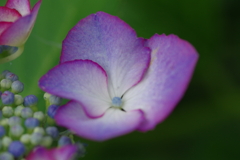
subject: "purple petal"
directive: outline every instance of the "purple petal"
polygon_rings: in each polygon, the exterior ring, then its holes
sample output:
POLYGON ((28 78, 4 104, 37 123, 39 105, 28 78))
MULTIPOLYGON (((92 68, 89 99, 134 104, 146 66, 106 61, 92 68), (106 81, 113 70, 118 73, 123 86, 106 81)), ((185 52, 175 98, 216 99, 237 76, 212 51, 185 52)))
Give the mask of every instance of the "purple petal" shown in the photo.
POLYGON ((109 96, 107 88, 107 77, 105 71, 96 63, 89 60, 74 60, 76 61, 71 61, 63 63, 59 65, 52 69, 40 79, 39 84, 42 90, 57 96, 75 100, 82 104, 86 112, 92 117, 98 117, 104 114, 104 113, 111 105, 111 99, 109 96))
POLYGON ((138 85, 134 87, 125 94, 123 98, 124 106, 124 110, 142 109, 144 113, 146 119, 145 123, 138 128, 139 130, 144 131, 154 128, 156 124, 164 120, 169 114, 182 97, 185 91, 190 80, 196 63, 198 58, 198 54, 191 44, 181 39, 174 35, 168 35, 170 36, 156 34, 148 40, 147 45, 152 49, 150 66, 144 78, 138 85))
POLYGON ((13 23, 11 22, 0 22, 0 35, 1 35, 3 31, 4 33, 4 29, 5 30, 13 23))
POLYGON ((122 111, 118 109, 109 108, 103 116, 99 118, 93 119, 88 117, 79 103, 74 101, 70 101, 70 102, 63 106, 59 108, 55 116, 55 119, 58 124, 66 127, 73 131, 78 135, 92 140, 101 141, 105 140, 125 134, 133 131, 138 128, 141 123, 143 119, 143 115, 141 110, 134 110, 127 112, 122 111))
POLYGON ((0 5, 0 22, 2 21, 9 22, 13 22, 19 18, 21 17, 21 16, 17 10, 8 8, 6 7, 1 7, 0 5))
POLYGON ((30 4, 29 0, 8 0, 5 6, 9 8, 15 9, 23 16, 30 14, 31 10, 30 12, 31 8, 30 10, 30 4))
POLYGON ((130 88, 138 83, 142 78, 146 70, 149 65, 150 57, 150 52, 149 48, 144 47, 144 40, 140 38, 137 38, 135 31, 127 24, 117 17, 108 14, 103 12, 98 12, 95 14, 93 14, 81 20, 68 34, 66 38, 63 42, 63 46, 61 58, 61 63, 77 59, 88 59, 93 61, 99 64, 106 72, 108 76, 109 87, 110 93, 111 98, 116 97, 120 97, 130 88))
POLYGON ((20 46, 24 44, 26 41, 34 25, 38 12, 41 2, 41 0, 37 2, 32 11, 31 14, 20 18, 16 21, 8 28, 4 31, 0 37, 0 45, 1 45, 20 46))
POLYGON ((35 149, 28 155, 26 159, 29 160, 69 160, 73 157, 77 150, 77 147, 73 145, 68 145, 60 148, 56 148, 48 150, 48 149, 41 147, 39 147, 35 149))

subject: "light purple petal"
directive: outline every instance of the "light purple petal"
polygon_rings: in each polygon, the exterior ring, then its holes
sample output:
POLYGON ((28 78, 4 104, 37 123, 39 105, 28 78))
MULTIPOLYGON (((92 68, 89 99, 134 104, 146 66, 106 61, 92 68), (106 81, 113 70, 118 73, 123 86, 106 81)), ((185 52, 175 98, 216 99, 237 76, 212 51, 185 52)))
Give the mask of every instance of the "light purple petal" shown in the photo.
POLYGON ((39 84, 42 90, 55 95, 66 98, 75 100, 82 104, 85 110, 89 115, 89 116, 96 117, 103 115, 106 110, 111 106, 111 100, 108 93, 107 86, 107 77, 105 71, 96 63, 89 60, 74 60, 76 61, 71 61, 63 63, 59 65, 52 69, 40 79, 39 84))
POLYGON ((41 147, 39 147, 35 149, 28 155, 26 159, 29 160, 71 160, 72 156, 73 157, 77 150, 77 147, 74 145, 69 145, 59 148, 48 149, 41 147))
POLYGON ((127 112, 122 111, 118 109, 109 108, 103 116, 99 118, 93 119, 88 117, 79 103, 74 101, 70 101, 70 102, 63 106, 59 108, 55 116, 55 119, 58 124, 66 127, 71 130, 78 135, 92 140, 101 141, 105 140, 125 134, 133 131, 138 128, 141 123, 143 119, 143 115, 141 110, 134 110, 127 112))
POLYGON ((29 0, 8 0, 5 6, 9 8, 15 9, 23 16, 30 14, 30 9, 31 11, 30 7, 30 3, 29 0))
POLYGON ((0 37, 0 45, 1 45, 20 46, 24 44, 29 36, 34 25, 39 8, 41 4, 41 0, 37 2, 32 11, 31 14, 20 18, 16 21, 8 28, 4 31, 0 37))
POLYGON ((0 5, 0 22, 2 21, 9 22, 13 22, 19 18, 21 17, 21 16, 17 10, 8 8, 6 7, 1 7, 0 5))
POLYGON ((3 31, 4 33, 4 29, 5 30, 13 23, 11 22, 0 22, 0 37, 3 31))
POLYGON ((142 109, 146 118, 146 122, 137 129, 144 131, 154 128, 156 124, 164 120, 169 114, 173 109, 183 95, 191 78, 196 62, 198 58, 198 54, 191 44, 181 39, 174 35, 168 35, 170 36, 156 34, 148 40, 147 45, 152 49, 150 66, 143 80, 137 85, 128 91, 123 97, 124 107, 125 110, 142 109))
POLYGON ((109 88, 111 98, 116 97, 120 97, 130 88, 138 83, 142 78, 149 64, 150 56, 150 52, 149 48, 144 47, 144 40, 140 38, 137 38, 135 31, 127 24, 121 20, 117 17, 108 14, 103 12, 98 12, 95 14, 93 14, 81 20, 68 34, 66 38, 63 42, 63 46, 61 58, 61 63, 77 59, 88 59, 93 61, 97 63, 104 68, 108 76, 109 88))

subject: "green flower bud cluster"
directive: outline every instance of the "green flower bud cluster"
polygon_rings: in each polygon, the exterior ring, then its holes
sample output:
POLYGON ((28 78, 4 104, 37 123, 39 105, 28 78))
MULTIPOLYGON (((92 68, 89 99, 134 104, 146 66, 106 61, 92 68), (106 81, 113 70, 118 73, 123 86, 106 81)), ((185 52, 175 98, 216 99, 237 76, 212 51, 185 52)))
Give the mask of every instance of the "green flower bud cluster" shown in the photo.
MULTIPOLYGON (((0 157, 6 157, 9 159, 19 159, 23 158, 31 151, 37 146, 41 146, 49 148, 56 147, 60 147, 65 145, 74 144, 73 137, 71 132, 67 131, 60 133, 57 127, 52 125, 55 125, 53 117, 48 117, 48 114, 52 115, 54 114, 57 108, 55 106, 59 106, 61 102, 61 98, 45 93, 44 98, 46 102, 46 113, 41 112, 43 111, 38 111, 37 104, 37 97, 33 95, 23 97, 19 94, 24 90, 24 85, 18 80, 18 76, 8 71, 3 71, 0 75, 0 157), (16 153, 12 153, 13 147, 18 147, 22 150, 16 153), (48 108, 51 108, 49 112, 48 112, 48 108)), ((79 151, 85 152, 84 146, 79 151)), ((77 146, 83 146, 80 142, 77 146)), ((84 154, 82 153, 79 155, 81 156, 84 154)))

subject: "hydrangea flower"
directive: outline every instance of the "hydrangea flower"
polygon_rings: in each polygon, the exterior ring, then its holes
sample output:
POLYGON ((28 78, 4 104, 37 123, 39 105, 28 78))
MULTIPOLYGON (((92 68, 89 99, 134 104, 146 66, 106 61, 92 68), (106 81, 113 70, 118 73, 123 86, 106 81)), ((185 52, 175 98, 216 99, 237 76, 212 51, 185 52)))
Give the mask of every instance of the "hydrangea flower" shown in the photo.
POLYGON ((77 151, 77 146, 75 145, 67 145, 59 148, 49 149, 48 149, 41 147, 39 147, 35 149, 27 156, 26 160, 69 160, 73 159, 77 151))
POLYGON ((68 34, 63 43, 60 64, 52 69, 40 79, 39 86, 45 91, 51 94, 70 99, 67 104, 59 108, 54 118, 58 124, 68 128, 78 135, 93 140, 102 141, 137 130, 144 131, 152 130, 155 126, 166 118, 174 108, 183 95, 191 78, 196 63, 198 58, 198 54, 192 45, 186 41, 181 39, 174 35, 160 35, 156 34, 147 40, 137 37, 135 31, 127 24, 118 18, 103 12, 98 12, 81 20, 68 34))
POLYGON ((24 48, 24 44, 28 38, 34 25, 38 12, 39 8, 41 4, 41 0, 38 1, 32 9, 30 8, 30 4, 29 0, 8 0, 5 6, 1 6, 0 9, 0 63, 3 63, 12 60, 16 58, 22 53, 24 48))

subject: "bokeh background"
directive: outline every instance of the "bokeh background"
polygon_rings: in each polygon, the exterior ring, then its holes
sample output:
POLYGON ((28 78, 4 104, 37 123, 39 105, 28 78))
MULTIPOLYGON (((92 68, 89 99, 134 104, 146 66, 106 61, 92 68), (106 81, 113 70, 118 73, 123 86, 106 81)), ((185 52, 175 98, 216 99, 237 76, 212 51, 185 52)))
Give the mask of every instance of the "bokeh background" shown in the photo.
MULTIPOLYGON (((240 65, 240 0, 234 0, 118 0, 43 0, 35 26, 25 46, 25 51, 18 59, 0 66, 1 71, 7 69, 19 75, 21 81, 25 83, 25 90, 23 95, 34 94, 41 98, 43 93, 38 86, 38 79, 51 68, 58 64, 61 47, 61 43, 71 28, 81 19, 92 13, 99 11, 103 11, 118 16, 133 27, 140 37, 148 38, 156 33, 175 34, 193 44, 199 53, 200 57, 193 78, 185 95, 171 115, 162 123, 157 126, 155 130, 144 133, 136 132, 104 142, 95 142, 80 138, 80 141, 88 144, 86 156, 82 159, 89 160, 101 159, 108 160, 183 160, 232 160, 239 159, 240 155, 240 65)), ((39 106, 44 108, 44 104, 43 99, 39 98, 39 106)), ((4 5, 7 0, 1 0, 0 5, 4 5)), ((37 0, 31 0, 31 5, 35 4, 37 0)))

